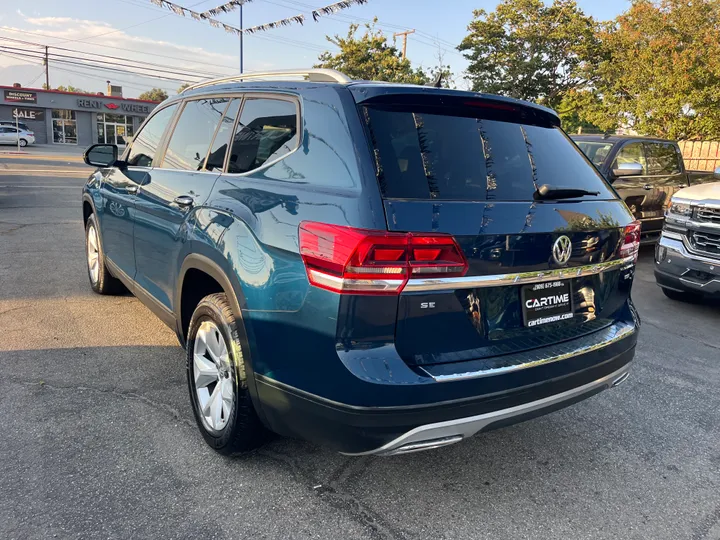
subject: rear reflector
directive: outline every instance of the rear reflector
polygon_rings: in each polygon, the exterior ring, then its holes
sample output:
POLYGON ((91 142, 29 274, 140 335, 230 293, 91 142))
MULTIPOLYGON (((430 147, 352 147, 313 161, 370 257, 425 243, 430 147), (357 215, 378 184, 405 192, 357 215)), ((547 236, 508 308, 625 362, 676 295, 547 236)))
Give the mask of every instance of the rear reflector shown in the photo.
POLYGON ((305 264, 310 284, 339 293, 358 294, 399 294, 411 276, 441 275, 447 277, 463 276, 468 268, 467 262, 453 236, 441 234, 394 233, 382 231, 369 230, 304 221, 299 227, 300 253, 305 264))
POLYGON ((635 221, 625 227, 623 242, 619 250, 619 254, 620 258, 633 257, 636 262, 639 254, 641 230, 641 224, 639 221, 635 221))

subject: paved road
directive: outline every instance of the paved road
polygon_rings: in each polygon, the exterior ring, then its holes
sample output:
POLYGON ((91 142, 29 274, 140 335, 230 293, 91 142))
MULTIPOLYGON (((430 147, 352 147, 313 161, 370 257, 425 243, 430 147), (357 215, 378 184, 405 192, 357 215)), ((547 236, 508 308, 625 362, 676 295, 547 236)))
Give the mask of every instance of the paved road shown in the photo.
POLYGON ((643 254, 633 296, 645 321, 632 377, 627 383, 573 407, 527 423, 489 433, 446 449, 392 458, 348 458, 304 442, 277 438, 253 456, 225 459, 208 450, 193 422, 184 379, 184 356, 172 333, 132 297, 99 297, 90 292, 85 271, 79 193, 85 168, 62 161, 51 166, 70 173, 8 173, 29 163, 0 156, 0 539, 31 538, 438 539, 503 538, 512 539, 720 539, 720 307, 678 304, 666 299, 653 283, 651 252, 643 254))

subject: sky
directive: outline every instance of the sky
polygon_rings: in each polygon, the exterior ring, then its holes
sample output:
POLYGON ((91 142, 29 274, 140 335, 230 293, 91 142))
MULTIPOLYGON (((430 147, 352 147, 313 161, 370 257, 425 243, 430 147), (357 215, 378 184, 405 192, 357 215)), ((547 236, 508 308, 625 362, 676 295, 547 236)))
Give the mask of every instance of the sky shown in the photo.
MULTIPOLYGON (((151 62, 166 70, 178 67, 213 76, 239 73, 239 38, 203 22, 177 15, 146 0, 74 0, 67 2, 44 0, 23 3, 0 0, 0 46, 16 47, 24 51, 41 50, 34 46, 11 42, 4 37, 51 46, 51 52, 78 57, 81 53, 52 49, 53 45, 67 49, 151 62)), ((337 0, 250 0, 243 9, 244 28, 300 14, 307 16, 304 25, 285 26, 244 38, 244 71, 311 67, 323 51, 335 52, 337 48, 326 40, 327 35, 346 34, 350 23, 364 24, 378 17, 377 27, 391 39, 393 33, 407 29, 417 30, 408 38, 407 55, 414 65, 428 68, 437 64, 438 53, 458 77, 456 83, 463 88, 461 75, 468 63, 454 47, 463 39, 474 9, 493 10, 498 2, 493 0, 371 0, 313 22, 309 11, 337 0)), ((155 80, 123 73, 114 73, 83 67, 54 63, 50 61, 50 85, 72 85, 90 91, 105 91, 107 79, 122 87, 126 97, 134 97, 156 85, 173 94, 182 81, 155 80)), ((10 85, 17 82, 30 87, 40 87, 44 81, 44 69, 40 60, 21 58, 8 49, 0 53, 0 85, 10 85)), ((600 20, 612 19, 630 6, 627 0, 579 0, 578 4, 586 13, 600 20)), ((178 4, 196 11, 205 11, 228 0, 173 0, 178 4)), ((239 27, 239 13, 237 11, 216 17, 227 24, 239 27)))

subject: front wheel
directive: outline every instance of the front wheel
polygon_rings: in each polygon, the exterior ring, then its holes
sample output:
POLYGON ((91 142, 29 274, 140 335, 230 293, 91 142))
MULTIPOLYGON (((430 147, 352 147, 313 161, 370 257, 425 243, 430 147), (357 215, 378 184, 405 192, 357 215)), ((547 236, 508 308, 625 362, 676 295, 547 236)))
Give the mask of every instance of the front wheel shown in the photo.
POLYGON ((206 442, 217 452, 226 455, 247 451, 260 446, 265 440, 266 432, 255 411, 249 392, 246 365, 238 335, 237 322, 229 306, 226 295, 218 293, 207 296, 196 307, 189 326, 187 345, 187 377, 192 407, 197 423, 206 442))
POLYGON ((104 253, 101 242, 96 219, 94 214, 90 214, 86 224, 85 245, 86 243, 86 259, 88 275, 92 290, 101 295, 117 294, 123 292, 124 287, 120 281, 111 275, 106 267, 104 253))
POLYGON ((683 292, 675 290, 662 287, 662 290, 666 297, 672 300, 676 301, 692 303, 699 301, 699 296, 693 293, 689 292, 683 292))

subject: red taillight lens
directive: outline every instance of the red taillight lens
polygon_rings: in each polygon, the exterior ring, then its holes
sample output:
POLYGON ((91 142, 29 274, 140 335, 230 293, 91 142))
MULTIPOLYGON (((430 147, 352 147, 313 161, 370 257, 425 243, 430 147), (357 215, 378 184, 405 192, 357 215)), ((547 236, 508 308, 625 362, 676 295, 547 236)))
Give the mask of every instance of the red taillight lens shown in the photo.
POLYGON ((619 251, 620 258, 633 257, 636 262, 637 260, 640 246, 641 224, 639 221, 635 221, 625 227, 623 243, 622 244, 619 251))
POLYGON ((439 234, 394 233, 361 229, 311 222, 302 222, 299 229, 300 253, 307 269, 308 277, 311 284, 334 292, 356 294, 398 294, 412 276, 441 274, 446 277, 461 276, 465 274, 468 267, 466 259, 452 236, 439 234))

